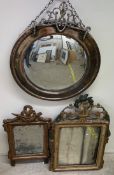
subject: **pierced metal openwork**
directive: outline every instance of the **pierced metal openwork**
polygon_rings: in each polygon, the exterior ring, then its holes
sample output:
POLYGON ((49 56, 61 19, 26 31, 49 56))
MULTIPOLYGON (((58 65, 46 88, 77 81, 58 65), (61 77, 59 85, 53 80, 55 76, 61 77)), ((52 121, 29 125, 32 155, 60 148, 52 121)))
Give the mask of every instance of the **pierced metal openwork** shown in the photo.
POLYGON ((64 31, 66 27, 75 28, 79 29, 83 31, 85 31, 85 33, 84 38, 89 31, 90 31, 90 27, 85 27, 85 26, 75 10, 69 0, 61 2, 59 5, 57 3, 56 5, 52 10, 48 10, 50 6, 54 1, 55 0, 50 0, 50 1, 47 5, 35 19, 36 20, 33 20, 29 26, 29 28, 34 28, 34 29, 38 26, 44 26, 55 25, 58 31, 60 32, 64 31), (41 18, 40 21, 38 21, 40 17, 45 11, 46 13, 45 17, 41 18))

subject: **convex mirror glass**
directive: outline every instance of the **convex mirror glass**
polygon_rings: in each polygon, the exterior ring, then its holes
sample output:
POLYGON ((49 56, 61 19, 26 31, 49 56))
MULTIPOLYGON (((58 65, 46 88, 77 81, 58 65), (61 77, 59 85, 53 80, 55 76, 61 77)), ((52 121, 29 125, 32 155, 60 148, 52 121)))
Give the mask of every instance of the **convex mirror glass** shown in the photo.
POLYGON ((24 67, 26 74, 31 82, 35 84, 35 85, 47 90, 59 90, 70 87, 71 86, 76 83, 81 79, 85 72, 87 63, 87 55, 85 51, 79 43, 75 40, 69 37, 62 35, 52 35, 50 36, 43 37, 39 39, 38 39, 31 44, 27 49, 25 53, 24 60, 24 67))

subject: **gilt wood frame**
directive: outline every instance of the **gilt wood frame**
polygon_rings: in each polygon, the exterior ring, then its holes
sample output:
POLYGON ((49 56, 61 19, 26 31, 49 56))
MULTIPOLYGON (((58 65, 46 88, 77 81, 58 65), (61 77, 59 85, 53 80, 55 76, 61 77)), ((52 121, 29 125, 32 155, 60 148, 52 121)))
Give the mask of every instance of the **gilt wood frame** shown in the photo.
POLYGON ((102 168, 104 163, 103 158, 105 146, 108 141, 109 121, 99 120, 91 121, 93 120, 83 121, 79 120, 71 121, 66 120, 68 121, 64 121, 56 123, 56 121, 53 125, 52 130, 53 133, 52 134, 53 136, 50 142, 51 142, 51 155, 50 170, 55 172, 59 171, 84 170, 97 170, 102 168), (59 145, 60 133, 60 129, 63 128, 79 127, 80 126, 92 126, 101 127, 101 132, 100 136, 98 149, 96 161, 96 164, 90 165, 79 165, 81 164, 75 165, 59 165, 58 162, 58 157, 59 145))
POLYGON ((44 119, 46 118, 41 117, 42 113, 37 113, 33 110, 32 106, 28 105, 26 106, 24 106, 23 111, 22 110, 21 114, 12 114, 16 116, 16 117, 12 119, 7 119, 3 121, 3 125, 4 129, 7 133, 8 137, 9 150, 8 155, 9 160, 10 159, 12 167, 13 165, 14 167, 16 159, 17 160, 23 160, 40 159, 44 159, 45 164, 46 163, 48 162, 49 154, 49 147, 48 138, 49 130, 51 126, 51 120, 50 118, 44 119), (16 153, 15 146, 14 133, 13 128, 17 126, 31 126, 29 125, 35 126, 35 125, 39 126, 43 126, 44 137, 43 140, 43 152, 39 153, 31 154, 27 154, 17 155, 16 153))

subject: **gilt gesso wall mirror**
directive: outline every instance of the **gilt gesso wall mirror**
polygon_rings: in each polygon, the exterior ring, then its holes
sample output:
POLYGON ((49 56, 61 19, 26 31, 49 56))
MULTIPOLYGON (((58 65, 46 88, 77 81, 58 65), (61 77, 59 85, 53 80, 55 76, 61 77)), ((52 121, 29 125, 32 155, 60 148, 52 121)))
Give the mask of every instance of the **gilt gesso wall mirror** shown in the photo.
POLYGON ((109 126, 110 120, 109 114, 107 112, 104 108, 104 107, 99 104, 95 105, 93 100, 92 97, 88 97, 88 94, 80 95, 79 99, 76 99, 75 103, 68 106, 64 108, 54 121, 52 125, 52 131, 51 129, 52 136, 50 140, 51 146, 51 153, 50 170, 53 171, 58 171, 81 170, 97 170, 102 168, 104 163, 103 157, 104 155, 105 146, 108 141, 110 134, 109 126))
POLYGON ((101 122, 94 121, 91 125, 91 122, 87 122, 87 121, 82 124, 80 121, 67 121, 63 122, 55 123, 54 128, 54 134, 53 147, 50 166, 50 170, 55 171, 59 171, 80 170, 97 170, 102 168, 103 166, 103 155, 106 142, 106 138, 108 127, 108 122, 101 122))
POLYGON ((41 112, 37 113, 34 111, 32 106, 28 105, 26 105, 20 114, 12 114, 16 117, 12 119, 6 119, 3 121, 3 125, 5 130, 7 133, 9 146, 8 157, 10 159, 12 167, 13 166, 15 165, 15 161, 20 160, 20 161, 25 160, 37 159, 44 160, 45 163, 47 163, 49 158, 49 145, 48 140, 49 130, 51 126, 51 119, 42 117, 42 113, 41 112))
POLYGON ((100 65, 100 55, 98 47, 95 41, 89 32, 90 27, 85 27, 74 8, 68 0, 64 1, 56 0, 51 0, 47 5, 36 18, 27 28, 24 32, 19 38, 15 44, 12 51, 10 60, 11 70, 14 78, 20 87, 29 94, 38 98, 49 100, 62 100, 70 98, 82 92, 90 86, 95 79, 98 73, 100 65))

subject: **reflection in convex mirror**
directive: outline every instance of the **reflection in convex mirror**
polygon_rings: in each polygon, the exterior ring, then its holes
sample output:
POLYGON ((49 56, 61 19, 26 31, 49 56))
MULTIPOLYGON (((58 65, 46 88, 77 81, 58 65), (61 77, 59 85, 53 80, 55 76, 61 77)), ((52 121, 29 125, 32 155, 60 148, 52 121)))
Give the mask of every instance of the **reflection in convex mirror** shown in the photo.
POLYGON ((37 40, 30 45, 27 49, 25 53, 24 60, 24 67, 26 74, 31 82, 37 86, 48 90, 60 90, 71 86, 79 81, 83 76, 85 72, 87 63, 87 56, 84 50, 80 44, 75 40, 71 38, 67 37, 63 35, 51 35, 49 36, 43 37, 37 40))

